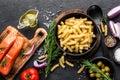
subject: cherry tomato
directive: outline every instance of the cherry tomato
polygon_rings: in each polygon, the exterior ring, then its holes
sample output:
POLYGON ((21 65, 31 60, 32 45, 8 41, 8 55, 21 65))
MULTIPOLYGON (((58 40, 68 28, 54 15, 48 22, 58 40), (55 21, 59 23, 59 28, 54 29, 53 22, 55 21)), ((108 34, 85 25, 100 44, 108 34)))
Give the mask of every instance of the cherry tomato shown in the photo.
POLYGON ((39 78, 39 74, 37 70, 34 68, 29 68, 25 70, 21 73, 20 78, 20 80, 41 80, 39 78))

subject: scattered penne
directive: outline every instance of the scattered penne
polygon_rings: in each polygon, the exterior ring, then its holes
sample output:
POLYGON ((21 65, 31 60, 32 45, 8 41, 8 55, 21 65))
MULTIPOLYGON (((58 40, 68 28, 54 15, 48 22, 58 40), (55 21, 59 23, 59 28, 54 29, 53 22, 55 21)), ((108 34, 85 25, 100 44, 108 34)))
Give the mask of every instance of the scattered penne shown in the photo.
POLYGON ((108 34, 108 29, 107 25, 104 25, 101 21, 100 25, 101 29, 104 34, 104 36, 107 36, 108 34))
POLYGON ((65 63, 71 67, 75 67, 73 66, 75 65, 70 62, 66 60, 65 63))
POLYGON ((102 32, 105 32, 104 26, 102 22, 101 21, 100 25, 102 32))
MULTIPOLYGON (((65 57, 66 53, 62 53, 64 54, 59 58, 59 63, 55 64, 50 70, 52 73, 57 67, 61 66, 64 70, 65 66, 66 65, 67 65, 71 67, 74 67, 74 64, 65 59, 65 57)), ((77 72, 78 74, 82 72, 84 70, 85 66, 83 65, 82 65, 77 72)))
POLYGON ((65 68, 65 66, 60 57, 59 62, 60 66, 63 68, 65 68))
POLYGON ((78 74, 82 72, 84 70, 85 66, 83 65, 82 65, 77 72, 78 74))
POLYGON ((58 67, 59 67, 59 64, 58 63, 56 64, 52 67, 50 71, 52 72, 53 71, 58 67))
POLYGON ((105 27, 104 25, 105 29, 104 35, 107 36, 108 32, 108 28, 106 24, 105 27))
POLYGON ((47 57, 47 54, 43 54, 45 55, 41 55, 41 56, 37 58, 39 59, 41 59, 39 60, 43 59, 47 57))

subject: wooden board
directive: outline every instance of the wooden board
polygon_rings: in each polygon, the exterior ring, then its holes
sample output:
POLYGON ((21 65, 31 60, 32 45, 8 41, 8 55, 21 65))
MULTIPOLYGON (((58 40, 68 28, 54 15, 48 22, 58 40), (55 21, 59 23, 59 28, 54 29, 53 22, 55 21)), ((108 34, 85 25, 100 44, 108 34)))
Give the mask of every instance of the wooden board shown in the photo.
POLYGON ((23 56, 19 55, 16 60, 11 71, 10 72, 7 76, 2 76, 7 80, 13 80, 13 79, 15 76, 19 71, 31 57, 35 52, 35 51, 41 44, 44 40, 46 38, 47 34, 46 30, 42 28, 38 28, 35 33, 33 38, 30 40, 28 39, 16 29, 14 27, 10 26, 8 26, 2 33, 0 36, 0 43, 11 31, 15 31, 13 30, 17 31, 19 36, 22 36, 25 40, 24 47, 23 47, 25 51, 26 52, 30 50, 33 44, 35 46, 33 51, 32 52, 29 56, 23 56))

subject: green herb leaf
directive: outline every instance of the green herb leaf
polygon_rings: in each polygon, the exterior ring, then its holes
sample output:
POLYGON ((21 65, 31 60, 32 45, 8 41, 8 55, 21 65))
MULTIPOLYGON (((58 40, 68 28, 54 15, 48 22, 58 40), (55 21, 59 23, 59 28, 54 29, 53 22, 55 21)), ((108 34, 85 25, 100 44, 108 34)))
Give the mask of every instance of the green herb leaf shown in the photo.
POLYGON ((83 64, 86 65, 84 66, 90 68, 91 69, 95 72, 96 72, 100 73, 103 78, 105 78, 105 80, 112 80, 110 77, 103 73, 105 72, 102 71, 96 66, 92 63, 87 60, 85 60, 84 62, 83 60, 83 64))
POLYGON ((25 48, 24 50, 23 47, 20 53, 20 56, 23 56, 25 52, 25 48))
POLYGON ((5 65, 6 67, 7 61, 7 59, 4 59, 1 64, 3 68, 5 65))
POLYGON ((44 45, 45 52, 47 55, 47 67, 45 69, 45 76, 47 77, 50 72, 51 66, 52 65, 51 62, 57 58, 55 57, 58 57, 60 53, 60 50, 57 45, 55 41, 54 32, 54 28, 56 24, 55 20, 54 22, 53 20, 52 23, 50 25, 47 37, 46 37, 44 45))
POLYGON ((107 18, 104 14, 103 18, 103 22, 107 23, 105 22, 107 22, 107 18))

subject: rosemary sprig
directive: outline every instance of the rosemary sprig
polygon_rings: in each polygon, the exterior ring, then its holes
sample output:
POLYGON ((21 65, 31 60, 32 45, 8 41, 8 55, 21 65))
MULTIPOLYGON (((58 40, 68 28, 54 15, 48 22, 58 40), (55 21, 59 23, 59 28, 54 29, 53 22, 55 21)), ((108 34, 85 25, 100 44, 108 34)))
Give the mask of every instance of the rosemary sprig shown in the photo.
POLYGON ((47 67, 45 69, 45 76, 47 77, 50 72, 51 66, 52 65, 51 62, 56 59, 56 56, 57 58, 60 53, 60 50, 57 45, 55 41, 54 32, 54 27, 56 24, 55 20, 54 22, 53 20, 52 23, 50 25, 47 37, 46 37, 44 45, 45 52, 47 55, 47 67))
POLYGON ((86 60, 82 62, 84 63, 83 64, 87 67, 91 69, 95 72, 96 72, 100 73, 102 77, 103 77, 107 80, 112 80, 109 76, 105 75, 99 68, 92 63, 87 60, 86 60))

